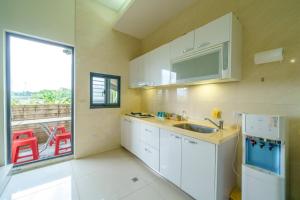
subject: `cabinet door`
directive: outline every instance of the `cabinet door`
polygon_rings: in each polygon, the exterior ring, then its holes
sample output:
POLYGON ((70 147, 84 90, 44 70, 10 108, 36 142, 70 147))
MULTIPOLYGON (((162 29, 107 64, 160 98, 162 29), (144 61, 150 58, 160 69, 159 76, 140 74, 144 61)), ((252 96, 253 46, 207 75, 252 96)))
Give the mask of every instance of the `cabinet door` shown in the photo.
POLYGON ((175 184, 180 187, 181 181, 181 147, 182 137, 177 135, 172 132, 166 130, 160 129, 160 172, 162 176, 163 176, 175 184))
POLYGON ((158 150, 159 148, 159 128, 157 127, 142 123, 141 126, 142 126, 141 131, 141 140, 145 143, 158 150))
POLYGON ((131 127, 132 127, 131 130, 133 132, 129 135, 132 137, 131 141, 131 145, 132 153, 136 155, 138 157, 140 157, 141 151, 141 142, 140 138, 141 132, 141 123, 133 121, 131 127))
POLYGON ((205 25, 195 30, 195 48, 199 50, 204 49, 211 46, 225 42, 230 40, 230 29, 231 31, 230 15, 226 15, 205 25))
POLYGON ((149 166, 149 167, 158 172, 159 170, 159 151, 156 149, 155 149, 149 145, 143 142, 142 141, 141 148, 141 157, 140 157, 143 162, 149 166))
POLYGON ((174 40, 170 43, 170 47, 171 59, 174 59, 179 57, 193 50, 194 48, 194 31, 192 31, 174 40))
POLYGON ((125 148, 129 150, 129 145, 130 147, 129 141, 130 143, 129 138, 131 137, 130 134, 131 134, 130 132, 131 126, 130 128, 131 124, 131 120, 125 118, 121 120, 121 145, 125 148))
POLYGON ((152 72, 148 73, 148 77, 152 80, 149 81, 152 82, 154 86, 165 85, 170 83, 170 49, 169 44, 166 44, 154 50, 149 53, 149 68, 152 72))
POLYGON ((149 167, 150 167, 154 170, 158 172, 159 172, 159 152, 158 150, 153 148, 154 147, 149 146, 147 150, 149 154, 149 164, 148 162, 149 167))
POLYGON ((129 85, 131 88, 135 88, 143 86, 145 83, 145 56, 140 56, 140 57, 133 59, 135 60, 130 61, 129 80, 129 85))
POLYGON ((182 179, 181 183, 182 189, 196 199, 200 199, 211 200, 215 199, 215 145, 210 143, 186 137, 184 137, 182 144, 182 179))

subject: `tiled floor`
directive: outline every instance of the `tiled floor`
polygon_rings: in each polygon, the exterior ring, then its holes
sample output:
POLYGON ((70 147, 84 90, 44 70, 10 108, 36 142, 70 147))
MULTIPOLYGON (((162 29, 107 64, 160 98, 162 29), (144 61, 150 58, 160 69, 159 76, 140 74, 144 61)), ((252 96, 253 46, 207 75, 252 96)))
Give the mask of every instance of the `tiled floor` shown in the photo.
POLYGON ((119 199, 126 200, 191 200, 191 198, 171 184, 157 176, 129 153, 122 149, 112 151, 83 159, 69 161, 37 169, 14 175, 0 199, 3 200, 69 200, 73 199, 78 200, 115 200, 119 199), (131 179, 136 177, 139 180, 135 182, 131 179))

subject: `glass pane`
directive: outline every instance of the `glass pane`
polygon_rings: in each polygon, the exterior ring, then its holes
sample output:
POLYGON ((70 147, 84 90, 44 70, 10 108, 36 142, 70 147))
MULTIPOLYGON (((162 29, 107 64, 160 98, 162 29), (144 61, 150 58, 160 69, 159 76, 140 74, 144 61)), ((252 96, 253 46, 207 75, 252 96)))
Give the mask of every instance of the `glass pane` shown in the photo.
POLYGON ((105 102, 105 78, 95 77, 93 77, 93 81, 92 85, 93 91, 92 90, 93 94, 93 100, 92 98, 93 103, 98 104, 104 104, 105 102))
POLYGON ((112 104, 117 104, 118 102, 118 86, 119 82, 118 84, 118 79, 110 79, 109 82, 110 93, 109 102, 107 103, 112 104))
POLYGON ((7 146, 8 160, 15 165, 26 164, 35 161, 39 161, 56 157, 63 154, 67 155, 72 153, 72 89, 72 71, 73 49, 69 47, 15 34, 7 33, 8 40, 7 47, 8 60, 10 72, 7 78, 10 79, 10 88, 6 91, 11 100, 8 106, 10 117, 9 121, 11 130, 7 132, 7 136, 10 140, 7 146), (25 147, 17 143, 16 140, 31 137, 35 144, 36 142, 37 149, 27 146, 25 147), (65 148, 58 153, 54 153, 57 140, 53 138, 64 132, 67 139, 60 144, 60 148, 65 148), (13 148, 18 146, 19 149, 13 148), (29 156, 32 152, 33 156, 29 156), (18 155, 13 157, 12 155, 18 155))
POLYGON ((205 55, 200 55, 191 59, 182 61, 177 63, 172 64, 172 73, 175 78, 176 76, 176 80, 180 80, 193 78, 211 76, 220 74, 219 73, 219 67, 220 63, 219 58, 220 51, 216 51, 205 55))

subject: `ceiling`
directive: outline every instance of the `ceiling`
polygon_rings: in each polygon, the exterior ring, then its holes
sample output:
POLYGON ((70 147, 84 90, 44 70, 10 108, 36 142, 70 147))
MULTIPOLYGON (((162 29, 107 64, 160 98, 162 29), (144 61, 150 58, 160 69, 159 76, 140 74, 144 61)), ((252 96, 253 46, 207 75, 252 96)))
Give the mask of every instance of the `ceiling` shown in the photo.
POLYGON ((172 18, 178 15, 182 11, 197 1, 198 0, 136 0, 130 4, 126 10, 115 24, 114 29, 140 39, 143 39, 153 32, 157 29, 163 24, 167 22, 172 18))
POLYGON ((99 2, 105 6, 115 11, 120 11, 123 6, 125 6, 125 4, 129 1, 127 0, 98 0, 98 2, 99 2))

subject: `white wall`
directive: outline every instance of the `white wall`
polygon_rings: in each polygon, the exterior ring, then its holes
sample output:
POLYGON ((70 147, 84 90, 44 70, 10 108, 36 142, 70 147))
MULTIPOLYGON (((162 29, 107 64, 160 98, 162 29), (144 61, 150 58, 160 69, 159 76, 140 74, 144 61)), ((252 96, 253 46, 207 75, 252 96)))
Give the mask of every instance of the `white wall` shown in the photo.
POLYGON ((4 49, 5 51, 4 42, 5 30, 14 31, 39 37, 72 45, 74 46, 75 42, 75 0, 0 0, 0 29, 1 33, 0 42, 0 94, 0 165, 4 163, 5 154, 4 150, 5 150, 4 144, 6 131, 5 122, 5 102, 2 101, 5 99, 5 82, 4 49))

